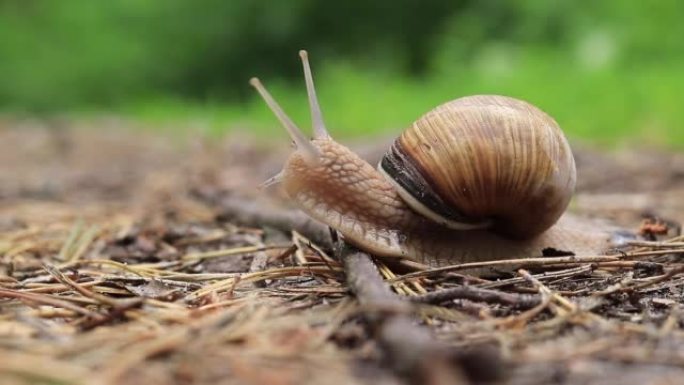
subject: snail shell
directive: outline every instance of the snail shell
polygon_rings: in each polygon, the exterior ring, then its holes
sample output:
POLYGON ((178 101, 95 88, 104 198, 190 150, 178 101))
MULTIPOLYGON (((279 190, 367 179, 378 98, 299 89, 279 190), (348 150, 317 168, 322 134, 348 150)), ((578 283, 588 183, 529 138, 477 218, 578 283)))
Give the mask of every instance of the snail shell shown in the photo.
POLYGON ((489 95, 479 95, 460 98, 440 105, 422 116, 399 136, 381 162, 379 168, 397 188, 400 195, 413 209, 437 222, 456 229, 490 228, 495 232, 510 238, 525 239, 538 235, 553 225, 566 209, 575 187, 576 177, 575 163, 568 142, 554 119, 529 103, 509 97, 489 95))

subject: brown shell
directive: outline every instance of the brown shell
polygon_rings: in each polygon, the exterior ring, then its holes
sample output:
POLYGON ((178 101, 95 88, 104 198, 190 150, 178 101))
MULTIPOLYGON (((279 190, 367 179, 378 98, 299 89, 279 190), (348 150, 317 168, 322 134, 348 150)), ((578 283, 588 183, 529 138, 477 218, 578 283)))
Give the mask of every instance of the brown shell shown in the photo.
POLYGON ((530 238, 541 233, 555 223, 567 207, 575 186, 576 174, 574 159, 567 141, 555 120, 539 109, 523 101, 501 96, 478 95, 461 98, 442 104, 420 118, 397 139, 381 163, 381 169, 409 194, 430 210, 451 222, 473 224, 489 222, 494 230, 513 238, 530 238))

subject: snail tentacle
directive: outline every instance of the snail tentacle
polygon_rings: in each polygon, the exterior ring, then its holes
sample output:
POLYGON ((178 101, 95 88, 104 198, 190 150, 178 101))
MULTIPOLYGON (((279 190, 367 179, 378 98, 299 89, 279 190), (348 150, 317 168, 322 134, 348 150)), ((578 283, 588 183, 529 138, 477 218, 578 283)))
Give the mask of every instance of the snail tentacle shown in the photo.
POLYGON ((302 132, 289 117, 266 89, 259 79, 255 77, 250 80, 250 84, 256 89, 271 110, 276 116, 288 133, 295 144, 297 150, 301 152, 308 163, 312 164, 316 164, 320 157, 320 152, 305 136, 302 132))
POLYGON ((304 50, 300 50, 299 53, 303 66, 308 97, 310 108, 311 117, 314 134, 314 139, 324 139, 331 138, 325 126, 315 89, 313 78, 308 59, 308 53, 304 50))
POLYGON ((284 175, 284 170, 281 170, 276 174, 266 180, 259 185, 257 189, 262 190, 274 185, 278 184, 283 181, 284 175))

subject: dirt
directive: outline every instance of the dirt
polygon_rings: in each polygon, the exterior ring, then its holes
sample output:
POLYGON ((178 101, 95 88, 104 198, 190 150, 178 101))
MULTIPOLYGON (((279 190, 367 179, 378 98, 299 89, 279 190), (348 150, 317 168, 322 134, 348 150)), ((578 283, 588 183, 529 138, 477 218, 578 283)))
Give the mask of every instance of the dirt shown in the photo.
MULTIPOLYGON (((116 119, 76 122, 9 121, 0 124, 0 300, 0 383, 136 384, 141 383, 197 384, 408 383, 408 379, 388 366, 382 350, 359 315, 364 312, 346 288, 342 266, 330 256, 332 251, 319 249, 300 236, 257 226, 243 227, 220 215, 221 206, 207 201, 206 196, 236 196, 288 206, 279 190, 257 191, 257 185, 276 173, 289 150, 287 141, 268 143, 237 133, 218 139, 198 135, 164 136, 116 119)), ((427 325, 439 338, 456 347, 492 346, 504 359, 496 384, 676 384, 684 374, 684 315, 681 310, 684 281, 680 256, 663 254, 621 264, 588 266, 586 270, 556 279, 540 278, 554 297, 536 313, 513 306, 455 299, 424 308, 417 322, 427 325)), ((608 152, 575 144, 579 188, 570 209, 580 214, 613 221, 632 231, 643 227, 644 218, 657 218, 668 227, 664 238, 675 236, 684 216, 684 154, 647 149, 624 149, 608 152)), ((454 275, 421 279, 394 285, 401 296, 446 289, 464 282, 454 275)), ((350 145, 375 163, 388 142, 385 137, 350 145)), ((525 280, 496 288, 509 293, 532 293, 542 290, 525 280)))

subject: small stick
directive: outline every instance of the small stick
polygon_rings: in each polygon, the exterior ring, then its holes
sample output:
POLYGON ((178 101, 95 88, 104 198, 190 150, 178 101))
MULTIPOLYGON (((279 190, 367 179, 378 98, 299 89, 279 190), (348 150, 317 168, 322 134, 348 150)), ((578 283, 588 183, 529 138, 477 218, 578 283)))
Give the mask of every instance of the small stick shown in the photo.
POLYGON ((292 235, 291 238, 292 242, 296 247, 295 252, 293 255, 295 264, 300 265, 305 265, 308 261, 304 254, 304 248, 302 244, 301 239, 296 231, 292 231, 292 235))
POLYGON ((214 258, 239 255, 262 252, 274 249, 285 249, 289 247, 289 244, 275 245, 269 245, 259 244, 257 245, 216 250, 200 253, 191 253, 183 256, 180 260, 187 261, 196 261, 214 258))
MULTIPOLYGON (((250 273, 254 273, 265 270, 268 262, 268 256, 265 252, 261 251, 255 253, 252 260, 250 264, 249 271, 250 273)), ((256 287, 262 288, 266 286, 266 281, 257 281, 253 283, 256 287)))
POLYGON ((343 262, 349 287, 361 303, 370 311, 365 314, 367 319, 375 329, 379 341, 395 370, 401 374, 423 381, 430 378, 432 372, 439 371, 442 380, 447 379, 444 383, 463 383, 462 375, 458 367, 453 367, 452 362, 460 362, 460 367, 471 377, 482 379, 491 379, 499 375, 502 367, 498 353, 489 350, 485 351, 462 352, 454 350, 434 338, 427 328, 419 326, 408 313, 411 309, 411 305, 392 292, 388 284, 381 278, 377 269, 369 255, 357 250, 343 243, 337 250, 337 254, 343 262))
POLYGON ((112 308, 103 318, 87 320, 80 325, 83 330, 90 330, 98 326, 105 324, 110 321, 114 320, 120 317, 125 316, 128 311, 141 306, 144 302, 144 298, 136 298, 121 305, 112 308))
POLYGON ((563 306, 567 311, 574 312, 578 309, 576 305, 570 301, 559 294, 555 292, 543 284, 543 283, 533 276, 527 271, 523 269, 519 269, 518 273, 535 286, 543 296, 547 296, 551 298, 556 302, 563 306))
POLYGON ((519 326, 523 326, 547 308, 551 302, 551 297, 545 296, 541 296, 541 302, 536 306, 517 315, 508 317, 501 320, 497 320, 496 323, 499 326, 504 327, 519 326))
POLYGON ((498 266, 519 267, 531 268, 534 267, 547 267, 550 265, 557 266, 578 265, 591 263, 614 262, 629 258, 661 255, 668 254, 684 254, 684 249, 669 249, 667 250, 661 250, 638 252, 601 256, 590 256, 578 257, 574 256, 547 258, 549 257, 533 258, 524 258, 465 263, 434 268, 422 271, 406 274, 391 281, 392 283, 408 279, 421 278, 437 275, 447 272, 469 269, 498 266))
POLYGON ((668 280, 673 277, 679 274, 684 273, 684 266, 679 266, 681 267, 674 268, 670 270, 664 274, 640 283, 628 286, 619 286, 602 291, 594 293, 593 296, 603 296, 616 293, 627 292, 631 292, 649 287, 668 280))
POLYGON ((408 298, 413 302, 420 302, 433 304, 437 304, 456 299, 465 299, 473 301, 480 302, 508 305, 518 309, 527 309, 538 305, 541 301, 541 297, 536 295, 509 293, 470 286, 461 286, 459 287, 445 289, 411 297, 408 298))
MULTIPOLYGON (((45 285, 38 287, 32 287, 29 285, 25 285, 26 289, 22 290, 24 292, 38 293, 49 294, 56 294, 73 289, 69 286, 64 284, 55 285, 57 284, 51 284, 49 285, 45 285)), ((86 282, 81 284, 82 287, 90 287, 100 285, 106 281, 104 280, 93 280, 95 281, 86 282)))
POLYGON ((667 241, 663 242, 643 241, 629 241, 626 243, 630 246, 650 248, 658 249, 667 248, 680 248, 684 247, 684 242, 673 242, 667 241))
POLYGON ((376 305, 386 308, 393 305, 397 310, 405 312, 409 311, 408 304, 395 294, 391 290, 388 284, 381 278, 376 266, 373 263, 370 256, 347 245, 343 244, 337 252, 343 262, 348 284, 361 303, 365 305, 376 305))
POLYGON ((81 286, 66 276, 51 264, 45 263, 44 266, 45 270, 59 282, 71 288, 78 293, 85 297, 93 299, 103 304, 114 307, 117 307, 124 304, 122 302, 94 292, 81 286))
MULTIPOLYGON (((580 266, 558 271, 545 272, 543 273, 534 275, 535 278, 541 281, 544 281, 562 278, 572 277, 584 274, 589 273, 593 270, 593 266, 590 264, 580 266)), ((512 285, 526 282, 525 277, 515 277, 498 281, 479 284, 477 287, 485 289, 490 289, 512 285)))
POLYGON ((103 318, 103 314, 96 313, 75 305, 70 302, 57 299, 44 295, 22 292, 9 289, 0 289, 0 297, 12 298, 30 302, 33 302, 50 306, 67 309, 79 314, 90 317, 94 319, 99 319, 103 318))
POLYGON ((499 260, 479 262, 474 262, 452 265, 425 270, 407 274, 398 277, 392 282, 410 279, 429 277, 449 272, 474 268, 490 267, 495 266, 512 266, 541 267, 549 264, 560 265, 569 265, 584 264, 596 262, 613 261, 618 261, 620 256, 604 256, 578 257, 570 256, 572 257, 539 258, 499 260))

